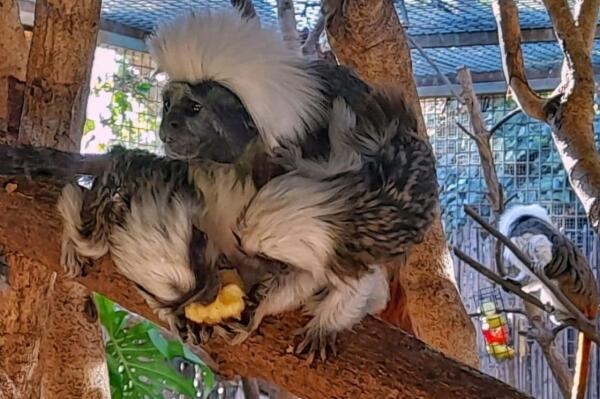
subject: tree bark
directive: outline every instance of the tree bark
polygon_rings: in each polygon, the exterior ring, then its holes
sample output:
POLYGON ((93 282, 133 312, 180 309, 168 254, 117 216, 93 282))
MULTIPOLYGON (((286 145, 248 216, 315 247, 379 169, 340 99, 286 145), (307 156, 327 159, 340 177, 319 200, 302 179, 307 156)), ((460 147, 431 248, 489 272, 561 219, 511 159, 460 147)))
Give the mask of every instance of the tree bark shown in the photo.
MULTIPOLYGON (((412 250, 406 264, 393 266, 396 274, 392 287, 392 298, 382 318, 414 334, 420 339, 449 356, 473 366, 478 365, 474 327, 466 312, 456 285, 452 261, 439 217, 422 243, 412 250)), ((425 138, 427 133, 412 73, 412 64, 409 47, 401 25, 391 0, 331 0, 323 3, 327 14, 326 29, 331 46, 339 62, 355 69, 362 78, 371 83, 386 85, 393 83, 400 88, 418 116, 418 132, 425 138)))
MULTIPOLYGON (((57 279, 55 273, 26 257, 9 253, 8 262, 11 267, 8 288, 0 294, 0 398, 111 398, 104 355, 104 347, 99 323, 86 313, 91 309, 89 291, 78 283, 57 279)), ((0 45, 0 58, 10 69, 4 69, 0 75, 8 76, 8 91, 0 92, 0 104, 8 104, 8 118, 7 128, 3 133, 0 125, 0 142, 13 143, 18 139, 26 76, 27 80, 26 111, 25 120, 32 124, 35 110, 41 118, 34 122, 41 126, 37 134, 28 136, 28 142, 35 145, 53 146, 78 151, 89 84, 89 75, 95 42, 96 27, 84 24, 71 13, 71 6, 78 7, 75 1, 39 1, 37 5, 32 52, 27 65, 29 47, 18 18, 18 13, 13 1, 0 2, 2 20, 12 21, 13 25, 0 24, 0 43, 11 40, 7 45, 0 45), (62 131, 64 124, 54 119, 56 115, 82 125, 62 131), (68 80, 72 75, 79 79, 80 88, 76 89, 68 80), (89 46, 87 53, 72 51, 79 46, 89 46), (75 135, 73 139, 64 139, 70 134, 75 135), (43 86, 46 91, 42 93, 38 90, 43 86)), ((21 230, 15 221, 7 220, 2 226, 26 235, 27 229, 21 230)), ((0 247, 6 244, 5 240, 0 240, 0 247)))
MULTIPOLYGON (((446 357, 411 336, 381 321, 369 317, 353 331, 341 334, 338 346, 338 356, 314 367, 307 366, 304 360, 290 353, 293 342, 293 332, 305 322, 306 318, 298 314, 287 314, 278 319, 269 317, 261 328, 261 332, 239 346, 229 346, 217 339, 204 348, 219 362, 217 372, 226 377, 241 375, 256 377, 272 381, 301 397, 314 399, 363 397, 368 398, 479 398, 523 398, 527 396, 493 378, 446 357)), ((10 193, 0 189, 0 239, 5 245, 11 270, 25 265, 62 274, 59 264, 61 223, 54 206, 61 186, 43 181, 31 182, 17 180, 18 190, 10 193), (19 228, 20 234, 14 234, 15 225, 19 228)), ((153 321, 157 321, 132 284, 117 273, 111 261, 105 257, 93 267, 88 275, 77 279, 90 290, 100 292, 127 308, 153 321)), ((45 304, 43 293, 36 299, 45 304)), ((0 187, 7 180, 0 178, 0 187)))
POLYGON ((80 1, 74 0, 41 0, 36 2, 33 36, 27 67, 27 79, 18 141, 22 144, 30 144, 66 150, 79 148, 85 122, 85 107, 89 92, 89 79, 93 60, 100 17, 101 2, 97 0, 80 1))
POLYGON ((0 143, 12 143, 16 142, 22 105, 23 91, 23 82, 25 81, 28 50, 29 45, 19 18, 19 12, 16 0, 5 0, 0 3, 0 143))
POLYGON ((598 14, 599 0, 580 0, 573 17, 565 1, 544 1, 548 11, 564 56, 563 71, 561 75, 561 82, 550 99, 545 101, 538 97, 530 87, 525 76, 523 60, 521 52, 518 10, 514 0, 494 0, 492 4, 497 23, 505 77, 520 106, 526 114, 546 123, 551 127, 553 140, 557 148, 571 185, 586 212, 592 228, 600 235, 600 155, 596 147, 593 127, 594 107, 593 99, 595 82, 591 58, 593 36, 598 14))

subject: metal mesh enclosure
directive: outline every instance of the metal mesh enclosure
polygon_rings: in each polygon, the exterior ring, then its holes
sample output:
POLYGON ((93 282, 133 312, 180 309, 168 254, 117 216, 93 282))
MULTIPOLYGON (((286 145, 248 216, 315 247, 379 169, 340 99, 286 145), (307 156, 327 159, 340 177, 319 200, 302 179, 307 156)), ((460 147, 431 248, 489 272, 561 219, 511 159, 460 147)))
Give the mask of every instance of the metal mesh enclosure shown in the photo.
MULTIPOLYGON (((571 189, 565 172, 551 138, 551 133, 548 126, 518 113, 497 131, 492 140, 492 146, 498 174, 505 192, 505 199, 511 199, 510 203, 540 203, 548 209, 555 223, 580 245, 583 243, 583 232, 586 225, 586 219, 582 208, 571 189)), ((469 127, 468 115, 457 108, 457 100, 444 98, 422 99, 423 110, 429 134, 436 156, 439 182, 442 188, 441 198, 446 230, 450 234, 465 224, 467 220, 462 210, 464 204, 472 205, 484 216, 490 216, 490 207, 485 195, 485 186, 481 170, 479 157, 475 143, 456 126, 456 120, 469 127)), ((515 103, 501 95, 481 97, 482 110, 488 126, 492 126, 508 112, 516 107, 515 103)), ((597 114, 595 121, 598 141, 600 145, 600 118, 597 114)))

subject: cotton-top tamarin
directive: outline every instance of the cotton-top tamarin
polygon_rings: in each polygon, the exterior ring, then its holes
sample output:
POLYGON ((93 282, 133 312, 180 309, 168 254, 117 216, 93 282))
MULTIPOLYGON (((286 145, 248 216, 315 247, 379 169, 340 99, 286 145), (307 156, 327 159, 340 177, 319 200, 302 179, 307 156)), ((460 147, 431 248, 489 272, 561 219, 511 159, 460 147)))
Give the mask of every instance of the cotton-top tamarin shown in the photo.
MULTIPOLYGON (((252 331, 264 316, 304 304, 315 318, 306 326, 305 339, 298 348, 323 353, 337 332, 349 328, 369 312, 382 309, 387 299, 388 289, 383 271, 377 264, 397 258, 422 239, 437 211, 437 186, 433 154, 427 141, 416 134, 416 118, 397 90, 372 88, 343 67, 301 58, 287 48, 276 31, 259 25, 256 20, 243 18, 237 10, 191 12, 159 27, 148 43, 159 70, 165 72, 170 80, 163 93, 164 108, 160 134, 169 156, 180 159, 206 157, 223 162, 233 162, 252 138, 259 136, 265 145, 265 152, 286 167, 286 173, 266 183, 251 201, 234 228, 227 231, 228 225, 206 230, 209 242, 217 236, 226 256, 236 251, 252 258, 267 259, 289 265, 283 274, 273 276, 248 331, 252 331), (237 243, 237 251, 230 247, 231 238, 237 243)), ((242 332, 236 342, 248 336, 242 332)))
MULTIPOLYGON (((536 275, 545 274, 576 307, 591 320, 595 320, 600 300, 597 284, 591 268, 586 258, 574 244, 552 224, 550 217, 543 207, 535 205, 519 205, 509 208, 501 217, 499 225, 500 232, 508 237, 533 263, 535 274, 530 271, 509 249, 505 249, 504 256, 507 261, 519 270, 519 274, 513 279, 520 283, 524 291, 539 296, 542 302, 551 304, 556 310, 550 318, 556 324, 560 324, 570 317, 567 310, 536 275)), ((591 346, 591 341, 581 333, 579 335, 575 377, 572 398, 582 399, 585 395, 591 346)))

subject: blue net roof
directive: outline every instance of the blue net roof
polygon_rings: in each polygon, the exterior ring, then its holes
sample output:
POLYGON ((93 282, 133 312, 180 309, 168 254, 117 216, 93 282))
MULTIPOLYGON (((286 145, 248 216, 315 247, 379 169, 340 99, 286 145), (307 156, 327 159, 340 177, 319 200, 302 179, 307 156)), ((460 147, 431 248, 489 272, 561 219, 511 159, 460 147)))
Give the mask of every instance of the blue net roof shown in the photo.
MULTIPOLYGON (((405 0, 408 22, 401 11, 399 15, 411 36, 430 34, 495 31, 496 27, 491 8, 491 0, 405 0)), ((207 7, 211 8, 230 7, 230 0, 103 0, 102 12, 105 19, 145 31, 151 31, 158 22, 172 18, 188 9, 207 7)), ((477 46, 437 48, 425 48, 427 55, 434 60, 444 74, 454 74, 457 67, 467 66, 474 72, 493 72, 501 70, 500 52, 497 45, 481 45, 477 46)), ((526 43, 523 48, 527 68, 545 70, 560 67, 561 53, 557 43, 526 43)), ((542 28, 551 26, 548 16, 541 0, 517 0, 522 28, 542 28)), ((298 29, 310 28, 317 20, 320 10, 320 0, 295 0, 298 29)), ((277 24, 276 0, 253 0, 254 5, 261 19, 264 24, 277 24)), ((414 72, 417 77, 426 77, 436 74, 425 59, 417 52, 413 50, 414 72)), ((593 57, 594 64, 600 66, 600 43, 596 42, 593 57)), ((398 8, 399 0, 395 0, 398 8)))

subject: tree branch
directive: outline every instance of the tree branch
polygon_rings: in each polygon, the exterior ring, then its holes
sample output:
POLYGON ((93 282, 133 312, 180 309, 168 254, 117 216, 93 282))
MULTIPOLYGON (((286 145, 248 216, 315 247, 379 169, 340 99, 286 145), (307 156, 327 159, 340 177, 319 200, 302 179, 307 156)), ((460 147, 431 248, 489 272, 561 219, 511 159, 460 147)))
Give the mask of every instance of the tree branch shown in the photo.
POLYGON ((293 0, 277 0, 277 10, 278 22, 283 39, 290 50, 299 51, 300 43, 299 35, 297 29, 297 25, 293 0))
POLYGON ((505 115, 491 128, 489 130, 490 135, 492 135, 498 130, 507 122, 514 117, 514 116, 523 112, 522 109, 517 107, 509 112, 505 115))
POLYGON ((597 29, 597 21, 600 4, 600 0, 578 0, 574 8, 574 18, 579 29, 586 46, 587 51, 591 51, 593 47, 595 34, 597 29))
MULTIPOLYGON (((240 375, 263 378, 282 386, 300 396, 314 399, 336 397, 411 397, 434 398, 455 396, 459 391, 462 398, 523 398, 528 397, 501 382, 446 357, 405 333, 373 318, 367 318, 351 332, 341 333, 338 345, 339 355, 326 363, 313 368, 307 366, 305 361, 288 352, 293 344, 294 331, 305 323, 306 319, 298 314, 287 314, 278 319, 272 318, 265 321, 260 332, 240 346, 228 346, 218 339, 204 347, 218 362, 218 373, 225 377, 240 375)), ((55 208, 60 185, 46 181, 30 182, 17 177, 18 194, 0 190, 0 240, 8 255, 30 258, 41 266, 63 274, 58 262, 60 255, 61 223, 55 208)), ((81 284, 110 298, 125 307, 158 323, 131 283, 117 273, 111 261, 105 257, 93 266, 88 275, 77 279, 81 284)), ((0 157, 0 170, 4 169, 1 164, 5 159, 0 157)), ((73 170, 80 161, 66 170, 73 170)), ((0 178, 0 186, 7 180, 0 178)))
POLYGON ((325 26, 325 19, 323 14, 320 15, 312 30, 310 32, 301 49, 303 55, 307 56, 312 57, 319 53, 319 41, 320 37, 324 30, 325 26))
POLYGON ((428 55, 422 47, 409 36, 406 36, 409 42, 421 55, 430 65, 436 73, 442 80, 449 90, 451 94, 455 97, 460 104, 464 104, 464 99, 456 91, 454 87, 445 74, 443 74, 437 65, 428 55))
POLYGON ((519 285, 501 277, 480 263, 469 256, 458 248, 454 246, 453 250, 454 254, 465 263, 490 280, 516 295, 525 301, 545 311, 550 312, 554 309, 550 306, 545 304, 536 297, 523 291, 519 285))
POLYGON ((530 87, 527 80, 521 46, 521 34, 519 25, 518 8, 513 0, 493 0, 492 3, 493 12, 497 23, 499 42, 502 55, 504 73, 508 85, 515 96, 517 102, 523 111, 530 116, 541 121, 546 121, 546 116, 544 110, 544 102, 530 87))

